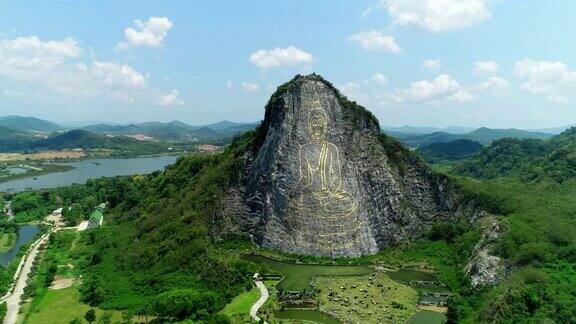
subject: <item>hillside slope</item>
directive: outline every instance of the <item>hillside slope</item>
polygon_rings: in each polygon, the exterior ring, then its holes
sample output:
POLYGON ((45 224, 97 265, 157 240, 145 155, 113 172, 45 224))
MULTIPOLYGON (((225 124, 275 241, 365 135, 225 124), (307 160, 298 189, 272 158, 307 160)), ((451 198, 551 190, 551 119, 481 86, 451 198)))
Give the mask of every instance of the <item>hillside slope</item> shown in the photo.
POLYGON ((65 128, 53 122, 33 117, 11 116, 5 116, 0 118, 0 125, 9 128, 19 130, 27 132, 39 132, 48 133, 56 131, 63 131, 65 128))
POLYGON ((549 178, 559 182, 576 177, 576 128, 571 128, 558 135, 547 140, 531 139, 504 139, 496 141, 482 151, 473 158, 457 167, 454 172, 474 177, 490 179, 498 177, 511 175, 520 177, 526 180, 537 180, 549 178))
POLYGON ((482 150, 484 146, 479 143, 468 139, 462 139, 446 143, 442 142, 437 142, 426 145, 419 148, 416 151, 424 156, 429 162, 452 161, 456 161, 468 158, 482 150))
POLYGON ((478 142, 483 145, 487 145, 496 140, 505 138, 528 139, 528 138, 543 139, 552 138, 553 134, 515 129, 494 129, 483 127, 470 132, 457 134, 441 131, 428 134, 418 134, 418 135, 393 132, 389 134, 397 137, 405 144, 411 147, 421 147, 432 143, 441 142, 451 142, 460 139, 466 139, 478 142))

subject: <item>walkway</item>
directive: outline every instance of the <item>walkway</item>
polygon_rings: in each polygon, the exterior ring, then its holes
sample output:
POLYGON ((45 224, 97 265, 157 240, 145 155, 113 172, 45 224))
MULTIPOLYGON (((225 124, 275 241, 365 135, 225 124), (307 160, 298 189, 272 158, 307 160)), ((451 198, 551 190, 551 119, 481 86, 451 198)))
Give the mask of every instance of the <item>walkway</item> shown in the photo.
POLYGON ((252 318, 256 321, 260 321, 260 319, 257 315, 258 310, 260 309, 262 305, 266 302, 269 296, 268 290, 267 289, 263 282, 259 280, 256 280, 256 286, 259 288, 260 292, 260 297, 252 306, 250 310, 250 314, 252 318))
POLYGON ((51 233, 46 233, 41 238, 36 241, 27 255, 21 270, 17 274, 18 277, 11 294, 6 298, 7 308, 7 312, 3 324, 15 324, 19 310, 21 299, 34 261, 38 253, 40 245, 46 241, 50 234, 51 233))

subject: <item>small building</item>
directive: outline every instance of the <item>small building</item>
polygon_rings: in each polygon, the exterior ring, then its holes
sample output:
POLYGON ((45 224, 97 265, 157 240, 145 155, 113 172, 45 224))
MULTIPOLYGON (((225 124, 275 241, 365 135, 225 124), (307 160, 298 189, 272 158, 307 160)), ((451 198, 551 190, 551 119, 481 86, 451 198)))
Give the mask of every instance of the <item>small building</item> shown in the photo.
POLYGON ((52 212, 52 216, 57 217, 63 216, 62 215, 63 208, 61 207, 57 209, 52 212))
POLYGON ((97 228, 101 226, 102 226, 103 222, 104 215, 101 210, 96 209, 90 216, 87 227, 87 229, 97 228))

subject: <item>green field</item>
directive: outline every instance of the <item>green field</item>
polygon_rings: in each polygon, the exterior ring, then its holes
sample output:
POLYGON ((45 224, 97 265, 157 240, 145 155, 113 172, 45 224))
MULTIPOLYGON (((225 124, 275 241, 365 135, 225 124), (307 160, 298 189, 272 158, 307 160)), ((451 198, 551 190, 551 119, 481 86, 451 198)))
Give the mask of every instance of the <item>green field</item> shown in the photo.
POLYGON ((319 293, 318 298, 321 310, 338 318, 345 322, 362 323, 376 323, 381 321, 392 322, 404 322, 417 313, 418 291, 395 281, 383 273, 375 273, 370 275, 347 277, 318 277, 315 281, 319 293))
POLYGON ((312 291, 310 284, 314 277, 323 276, 354 276, 368 274, 374 271, 366 266, 321 265, 307 264, 297 264, 275 260, 262 256, 250 254, 243 256, 243 259, 256 263, 266 265, 270 270, 284 275, 284 279, 279 283, 277 288, 280 290, 295 291, 312 291))
POLYGON ((238 314, 248 314, 252 304, 256 302, 260 298, 260 293, 257 287, 253 287, 250 291, 247 291, 238 295, 222 310, 219 312, 227 315, 231 317, 238 314))
MULTIPOLYGON (((76 286, 58 290, 50 290, 40 299, 36 305, 34 312, 30 312, 28 318, 24 321, 20 320, 19 323, 34 324, 59 323, 68 323, 76 318, 81 319, 84 323, 84 314, 91 308, 80 301, 80 294, 76 286)), ((118 311, 106 311, 111 313, 112 317, 112 322, 118 321, 122 321, 122 314, 118 311)), ((96 308, 97 319, 100 319, 105 311, 96 308)))
POLYGON ((2 233, 0 236, 0 253, 4 253, 11 249, 15 242, 16 238, 16 234, 14 233, 2 233))

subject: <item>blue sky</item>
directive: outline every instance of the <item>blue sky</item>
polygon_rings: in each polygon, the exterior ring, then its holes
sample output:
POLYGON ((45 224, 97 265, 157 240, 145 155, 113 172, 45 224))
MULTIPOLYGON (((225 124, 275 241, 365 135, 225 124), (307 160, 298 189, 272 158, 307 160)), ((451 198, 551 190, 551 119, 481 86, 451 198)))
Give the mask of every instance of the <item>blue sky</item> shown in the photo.
POLYGON ((451 0, 310 1, 0 1, 0 114, 32 115, 60 122, 89 120, 121 122, 159 120, 181 120, 195 125, 225 120, 249 122, 262 119, 265 102, 275 88, 296 74, 319 73, 350 97, 373 111, 383 125, 446 126, 450 125, 530 128, 566 125, 576 122, 576 43, 572 34, 576 27, 576 1, 451 0))

